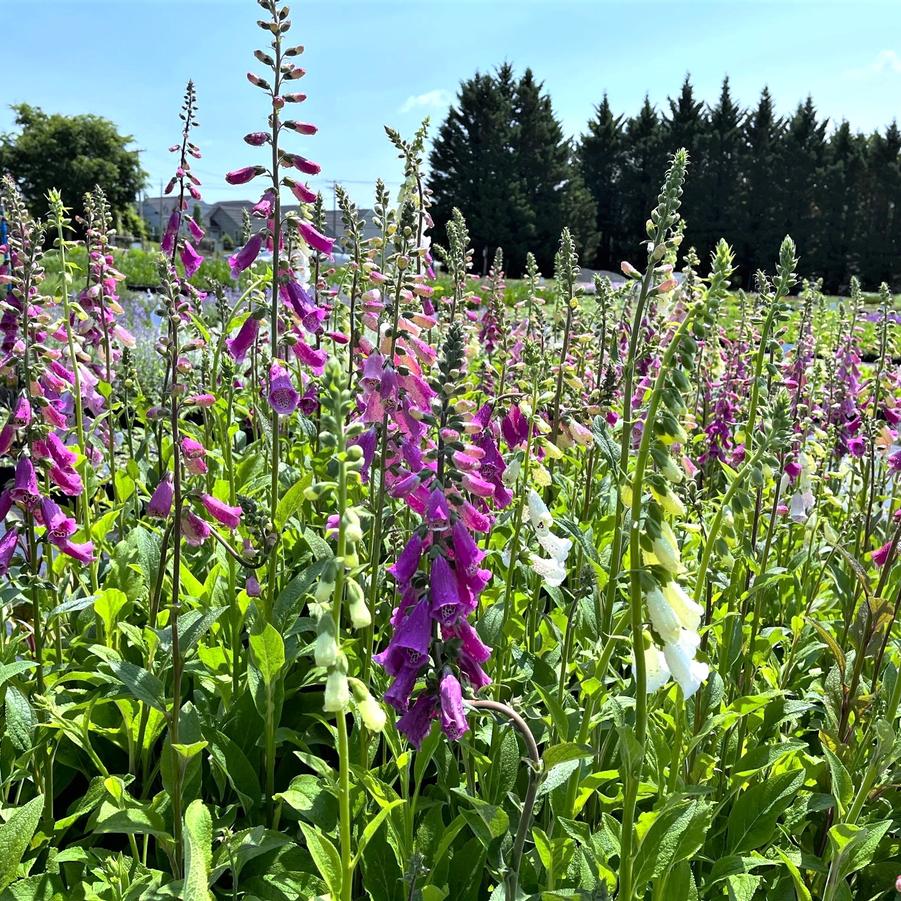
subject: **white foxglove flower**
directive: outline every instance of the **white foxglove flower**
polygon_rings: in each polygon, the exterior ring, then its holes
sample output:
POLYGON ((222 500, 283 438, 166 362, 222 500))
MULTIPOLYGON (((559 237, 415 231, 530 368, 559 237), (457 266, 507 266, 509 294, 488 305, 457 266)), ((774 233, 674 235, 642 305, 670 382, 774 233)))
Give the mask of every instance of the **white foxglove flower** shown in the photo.
POLYGON ((522 459, 517 455, 507 466, 501 477, 503 484, 508 487, 515 485, 519 478, 522 468, 522 459))
POLYGON ((530 521, 533 527, 537 529, 541 528, 548 529, 553 525, 553 519, 546 505, 538 493, 530 488, 527 494, 527 504, 530 521))
POLYGON ((357 709, 366 728, 371 732, 378 733, 383 730, 386 720, 386 715, 383 708, 372 696, 367 693, 365 697, 357 702, 357 709))
POLYGON ((670 542, 663 534, 653 540, 651 553, 654 559, 649 562, 655 562, 669 572, 675 574, 680 573, 682 570, 680 555, 678 549, 675 544, 670 542))
POLYGON ((670 606, 674 611, 682 627, 693 632, 697 632, 704 612, 703 608, 693 600, 676 580, 670 580, 662 588, 663 595, 670 606))
POLYGON ((350 700, 350 691, 347 676, 337 668, 333 668, 329 673, 326 682, 323 708, 324 712, 340 712, 346 709, 350 700))
POLYGON ((667 601, 660 589, 655 587, 646 594, 646 600, 651 621, 654 629, 664 642, 673 642, 678 640, 682 630, 682 626, 675 611, 667 601))
POLYGON ((544 581, 549 587, 559 587, 566 577, 566 569, 562 562, 554 558, 545 558, 530 552, 529 557, 532 568, 544 581))
POLYGON ((537 540, 546 553, 551 557, 559 561, 561 564, 565 562, 572 547, 572 542, 570 539, 559 537, 546 530, 536 530, 537 540))
POLYGON ((652 495, 665 512, 675 516, 683 516, 686 511, 685 505, 677 495, 669 491, 660 492, 652 488, 651 491, 652 495))
POLYGON ((644 653, 646 676, 646 689, 647 693, 655 692, 667 684, 672 676, 664 654, 656 645, 652 644, 645 648, 644 653))
POLYGON ((696 633, 683 629, 681 634, 676 642, 666 643, 663 650, 666 663, 673 677, 681 687, 685 699, 692 697, 709 674, 709 668, 707 664, 694 659, 700 640, 696 633))

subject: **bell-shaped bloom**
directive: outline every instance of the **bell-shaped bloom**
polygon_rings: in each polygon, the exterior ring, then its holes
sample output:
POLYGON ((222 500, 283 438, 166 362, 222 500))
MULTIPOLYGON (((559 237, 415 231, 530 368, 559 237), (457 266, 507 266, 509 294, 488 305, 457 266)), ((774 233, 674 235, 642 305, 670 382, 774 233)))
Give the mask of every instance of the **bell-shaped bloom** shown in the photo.
POLYGON ((680 686, 685 699, 692 697, 709 674, 709 668, 707 664, 693 659, 699 645, 699 639, 696 633, 683 629, 678 641, 665 643, 663 651, 666 663, 673 677, 680 686))
POLYGON ((450 526, 450 511, 447 501, 441 488, 435 488, 430 494, 426 505, 424 518, 427 524, 432 531, 444 531, 450 526))
POLYGON ((425 663, 432 637, 432 624, 427 600, 421 600, 411 607, 397 626, 388 646, 385 650, 373 656, 373 659, 391 675, 398 676, 405 668, 416 667, 417 674, 425 663))
POLYGON ((147 515, 154 518, 167 518, 171 512, 174 492, 173 483, 173 476, 171 472, 167 472, 157 486, 152 495, 147 508, 147 515))
POLYGON ((327 712, 340 712, 346 709, 350 701, 350 693, 347 675, 335 666, 329 671, 326 681, 324 697, 323 710, 327 712))
POLYGON ((461 686, 456 676, 448 670, 441 679, 439 688, 440 706, 440 720, 442 729, 451 741, 457 741, 470 729, 464 712, 461 686))
POLYGON ((204 229, 197 223, 193 217, 188 217, 187 220, 188 227, 194 240, 198 242, 202 241, 205 235, 204 229))
POLYGON ((388 567, 388 571, 400 585, 409 583, 418 568, 423 549, 422 539, 418 533, 414 533, 393 565, 388 567))
POLYGON ((522 413, 519 405, 513 405, 508 413, 501 422, 501 431, 503 436, 509 447, 513 448, 527 441, 529 429, 528 422, 522 413))
POLYGON ((555 558, 545 558, 530 552, 529 557, 530 563, 533 569, 543 580, 549 587, 559 587, 566 578, 566 569, 563 563, 555 558))
POLYGON ((226 182, 231 185, 237 185, 246 184, 265 171, 262 166, 246 166, 227 173, 225 177, 226 182))
POLYGON ((422 693, 410 708, 397 722, 398 731, 405 735, 412 745, 418 750, 431 730, 433 720, 437 715, 438 702, 433 694, 422 693))
POLYGON ((189 241, 185 240, 181 253, 181 260, 183 264, 186 278, 190 278, 196 273, 203 261, 204 257, 198 253, 189 241))
POLYGON ((208 523, 191 510, 186 510, 182 512, 181 522, 182 534, 188 544, 195 547, 200 546, 208 539, 211 533, 211 529, 208 523))
POLYGON ((646 677, 646 689, 647 693, 655 692, 667 684, 672 676, 663 651, 653 643, 645 648, 644 654, 646 677))
POLYGON ((311 175, 315 175, 319 174, 321 170, 321 165, 298 154, 283 154, 283 161, 285 165, 294 167, 304 174, 311 175))
POLYGON ((233 278, 237 279, 241 272, 245 270, 254 263, 262 248, 264 237, 263 232, 258 232, 250 237, 246 244, 234 254, 228 258, 229 267, 233 278))
POLYGON ((288 185, 297 200, 303 203, 313 203, 316 199, 316 193, 311 190, 305 185, 292 180, 288 181, 288 185))
POLYGON ((268 400, 270 406, 278 415, 285 416, 290 415, 297 407, 300 397, 292 382, 286 369, 279 362, 273 362, 270 366, 268 400))
POLYGON ((198 441, 188 436, 184 436, 181 440, 180 445, 183 456, 188 460, 201 458, 206 455, 206 448, 198 441))
POLYGON ((304 221, 300 221, 297 226, 303 240, 313 249, 325 255, 331 255, 334 243, 334 239, 328 237, 322 234, 314 227, 311 224, 304 221))
POLYGON ((871 558, 876 566, 884 567, 888 561, 891 553, 892 541, 888 542, 878 549, 872 552, 871 558))
POLYGON ((562 564, 566 562, 570 551, 572 547, 572 541, 567 538, 560 537, 549 531, 537 531, 537 540, 545 552, 552 558, 557 560, 562 564))
POLYGON ((14 528, 9 528, 0 538, 0 576, 6 575, 18 545, 18 531, 14 528))
POLYGON ((549 529, 553 524, 553 519, 545 503, 538 493, 533 489, 529 489, 527 496, 527 505, 530 522, 536 530, 549 529))
POLYGON ((51 542, 56 544, 69 538, 77 531, 77 524, 74 518, 67 516, 52 499, 44 497, 41 503, 41 515, 47 531, 47 535, 51 542))
POLYGON ((27 397, 23 396, 18 399, 13 415, 13 421, 16 427, 20 428, 28 426, 32 420, 32 409, 30 401, 27 397))
POLYGON ((444 625, 452 625, 459 619, 461 612, 461 604, 460 591, 456 576, 445 558, 439 555, 433 561, 430 571, 429 590, 431 616, 444 625))
POLYGON ((72 542, 67 539, 57 543, 57 547, 65 554, 81 563, 86 564, 93 562, 95 558, 93 543, 89 541, 78 543, 72 542))
POLYGON ((33 512, 37 510, 41 498, 35 470, 31 460, 26 457, 21 457, 17 464, 15 474, 14 485, 10 493, 11 500, 25 509, 33 512))
POLYGON ((167 256, 171 255, 175 247, 175 242, 180 225, 181 213, 179 209, 175 208, 172 212, 168 221, 167 226, 160 245, 161 251, 167 256))
POLYGON ((235 336, 226 340, 226 348, 236 363, 241 363, 245 358, 248 351, 254 342, 259 330, 259 320, 251 316, 243 324, 235 336))
POLYGON ((48 454, 57 465, 64 468, 71 468, 77 460, 77 454, 68 448, 55 432, 52 432, 47 435, 46 444, 48 454))
POLYGON ((201 495, 201 502, 208 513, 217 521, 228 528, 233 529, 239 526, 243 511, 240 506, 232 506, 208 494, 201 495))

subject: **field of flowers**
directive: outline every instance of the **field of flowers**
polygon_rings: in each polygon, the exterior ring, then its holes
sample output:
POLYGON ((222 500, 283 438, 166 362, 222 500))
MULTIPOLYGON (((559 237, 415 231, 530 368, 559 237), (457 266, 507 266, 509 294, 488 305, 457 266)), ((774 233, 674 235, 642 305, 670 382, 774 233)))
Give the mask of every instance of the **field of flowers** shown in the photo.
POLYGON ((406 178, 397 198, 377 188, 377 238, 364 241, 356 207, 339 191, 345 230, 337 245, 322 234, 322 201, 303 182, 321 168, 295 149, 316 126, 289 118, 303 97, 287 7, 261 0, 263 45, 251 80, 267 130, 247 133, 248 162, 226 176, 261 193, 245 243, 229 260, 231 280, 197 285, 202 229, 187 212, 201 191, 190 165, 201 153, 193 84, 186 90, 169 191, 180 198, 158 252, 159 309, 131 334, 103 192, 91 194, 84 223, 71 223, 58 193, 48 222, 34 222, 10 178, 1 185, 9 226, 3 250, 0 590, 0 899, 366 899, 396 901, 555 899, 872 899, 893 897, 900 868, 901 564, 901 328, 891 292, 826 301, 814 279, 801 280, 795 246, 787 237, 752 294, 732 291, 733 255, 724 240, 708 262, 681 245, 680 195, 691 161, 676 152, 622 286, 601 278, 584 293, 571 235, 563 230, 552 279, 530 270, 515 292, 507 287, 500 250, 487 280, 472 277, 466 222, 455 214, 443 248, 431 244, 424 128, 408 140, 389 129, 406 178), (282 214, 284 191, 299 199, 306 214, 282 214))

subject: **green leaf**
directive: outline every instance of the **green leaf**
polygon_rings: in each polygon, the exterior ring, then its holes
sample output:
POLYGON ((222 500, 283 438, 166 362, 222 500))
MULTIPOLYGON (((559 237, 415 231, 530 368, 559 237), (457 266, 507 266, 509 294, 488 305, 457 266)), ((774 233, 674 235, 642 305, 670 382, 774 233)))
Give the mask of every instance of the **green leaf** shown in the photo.
POLYGON ((32 736, 36 723, 36 717, 26 696, 13 685, 9 685, 6 690, 5 701, 6 734, 15 749, 21 752, 27 752, 33 747, 32 736))
POLYGON ((147 834, 162 838, 169 838, 162 816, 147 804, 140 806, 135 802, 130 802, 131 806, 121 809, 108 801, 101 804, 96 816, 96 823, 93 828, 94 832, 100 834, 147 834))
POLYGON ((340 855, 333 843, 322 833, 317 829, 305 823, 300 823, 306 842, 307 848, 322 878, 326 884, 333 898, 340 898, 343 880, 340 855))
POLYGON ((136 699, 164 713, 166 712, 164 687, 159 679, 144 668, 126 661, 108 661, 108 665, 114 677, 123 684, 136 699))
POLYGON ((734 804, 727 820, 727 854, 762 848, 773 836, 778 818, 789 806, 804 782, 804 770, 795 770, 778 775, 751 787, 742 793, 734 804))
POLYGON ((824 743, 822 749, 830 770, 832 794, 838 807, 839 819, 843 818, 845 813, 852 802, 854 794, 854 786, 850 775, 841 761, 824 743))
POLYGON ((771 766, 788 754, 806 749, 807 743, 797 740, 791 740, 780 744, 755 748, 744 755, 736 766, 733 772, 734 776, 744 777, 771 766))
POLYGON ((184 833, 183 838, 184 860, 184 880, 182 888, 182 898, 186 901, 208 901, 211 897, 208 887, 209 875, 212 863, 212 819, 206 806, 198 798, 189 805, 184 816, 184 833))
POLYGON ((565 742, 553 746, 545 750, 543 756, 543 762, 545 770, 549 770, 561 763, 574 760, 580 760, 588 758, 593 755, 593 751, 589 746, 580 744, 573 742, 565 742))
POLYGON ((0 889, 6 888, 16 877, 18 867, 37 827, 43 809, 44 801, 43 795, 39 795, 26 804, 17 808, 5 823, 0 828, 0 889))
POLYGON ((776 847, 776 850, 789 872, 795 887, 796 901, 812 901, 812 896, 807 886, 799 869, 793 861, 780 849, 776 847))
POLYGON ((303 492, 311 480, 309 475, 304 475, 293 484, 280 498, 277 505, 274 522, 277 531, 282 531, 288 520, 299 508, 303 500, 303 492))
POLYGON ((95 612, 100 616, 104 626, 107 641, 109 641, 115 627, 116 620, 120 611, 128 602, 128 598, 124 592, 114 588, 106 588, 97 595, 94 604, 95 612))
POLYGON ((212 733, 206 733, 209 741, 210 757, 221 770, 237 794, 244 809, 248 811, 259 802, 261 795, 261 788, 256 770, 251 764, 241 748, 222 732, 217 731, 212 733))
POLYGON ((691 857, 702 847, 709 824, 709 808, 694 801, 680 801, 665 807, 659 811, 643 836, 636 855, 635 870, 635 884, 639 889, 651 880, 661 876, 676 864, 691 857))
POLYGON ((353 865, 356 866, 360 859, 366 847, 390 812, 399 805, 405 803, 402 799, 398 799, 381 808, 378 812, 369 822, 364 829, 358 840, 356 853, 354 856, 353 865))
POLYGON ((280 634, 271 623, 266 623, 261 631, 250 635, 250 644, 253 654, 254 663, 259 671, 264 683, 268 687, 277 679, 285 663, 285 651, 284 642, 280 634))

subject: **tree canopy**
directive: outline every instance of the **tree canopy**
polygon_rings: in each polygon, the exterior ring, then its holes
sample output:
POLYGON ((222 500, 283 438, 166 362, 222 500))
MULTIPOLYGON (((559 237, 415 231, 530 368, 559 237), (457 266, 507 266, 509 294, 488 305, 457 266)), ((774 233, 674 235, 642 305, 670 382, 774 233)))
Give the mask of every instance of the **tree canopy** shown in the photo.
POLYGON ((48 114, 39 108, 26 104, 13 105, 17 132, 0 135, 0 172, 7 172, 14 178, 34 215, 42 218, 48 211, 47 192, 56 187, 77 216, 82 216, 84 195, 99 185, 107 196, 117 229, 130 232, 137 224, 134 202, 146 179, 137 149, 130 149, 133 137, 120 134, 112 121, 93 114, 75 115, 48 114))

